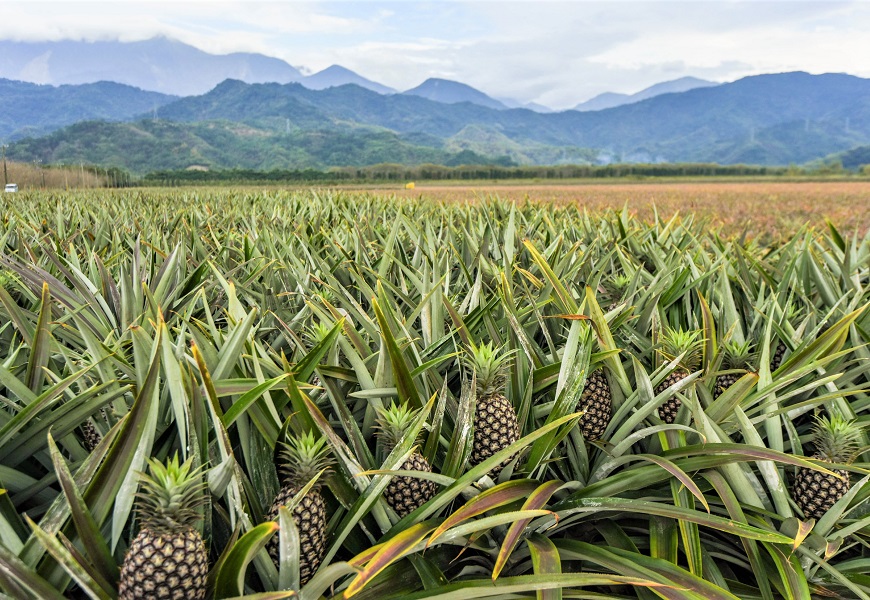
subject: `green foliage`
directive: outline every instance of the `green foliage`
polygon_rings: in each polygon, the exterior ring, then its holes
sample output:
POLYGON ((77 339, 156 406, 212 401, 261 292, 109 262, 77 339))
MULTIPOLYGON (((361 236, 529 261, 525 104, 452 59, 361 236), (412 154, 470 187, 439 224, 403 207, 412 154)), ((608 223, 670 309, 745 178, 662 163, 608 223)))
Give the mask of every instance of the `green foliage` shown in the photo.
POLYGON ((146 91, 127 85, 105 81, 90 84, 53 86, 0 79, 0 96, 4 110, 0 114, 0 139, 5 141, 44 134, 79 121, 99 119, 113 121, 129 119, 154 110, 179 98, 174 96, 146 91))
POLYGON ((544 597, 719 599, 868 598, 867 474, 868 362, 870 236, 806 227, 770 242, 721 236, 690 217, 641 221, 622 211, 593 214, 580 207, 501 202, 443 203, 338 193, 116 190, 85 193, 32 193, 0 198, 0 266, 8 274, 0 294, 0 590, 9 597, 114 597, 120 564, 137 528, 134 501, 148 463, 172 465, 151 479, 168 481, 179 461, 203 477, 197 525, 210 546, 209 597, 383 598, 544 597), (470 346, 504 349, 504 395, 516 413, 522 436, 474 466, 470 462, 475 396, 463 357, 470 346), (790 490, 794 472, 849 469, 851 487, 818 521, 800 520, 790 490), (702 361, 690 375, 656 394, 675 366, 661 363, 659 333, 668 327, 701 332, 702 361), (577 410, 589 372, 602 366, 614 410, 598 441, 584 440, 577 410), (857 453, 849 466, 810 460, 817 412, 856 423, 845 444, 857 453), (314 486, 320 487, 326 535, 320 567, 303 585, 300 564, 313 524, 294 521, 307 495, 314 486), (308 463, 292 508, 267 521, 267 512, 280 487, 281 443, 297 439, 293 461, 308 463), (716 398, 714 392, 730 342, 756 349, 744 374, 716 398), (399 479, 413 493, 415 480, 437 491, 400 517, 384 494, 399 479), (378 439, 383 410, 407 402, 406 433, 387 451, 378 439), (663 424, 656 410, 671 395, 682 400, 676 422, 663 424), (432 471, 402 470, 415 447, 432 471), (769 367, 780 341, 787 349, 779 366, 769 367), (98 440, 90 447, 83 423, 94 427, 98 440), (332 460, 329 477, 322 477, 326 453, 332 460))

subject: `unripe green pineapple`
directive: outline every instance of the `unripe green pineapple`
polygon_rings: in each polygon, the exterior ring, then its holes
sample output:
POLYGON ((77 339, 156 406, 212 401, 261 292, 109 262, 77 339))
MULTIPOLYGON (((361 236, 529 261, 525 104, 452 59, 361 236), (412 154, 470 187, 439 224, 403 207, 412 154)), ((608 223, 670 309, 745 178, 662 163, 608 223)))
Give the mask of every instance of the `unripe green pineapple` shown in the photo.
MULTIPOLYGON (((751 368, 752 354, 750 350, 752 344, 749 341, 741 343, 734 341, 725 343, 723 359, 723 366, 725 370, 734 370, 741 369, 746 370, 751 368)), ((718 398, 722 394, 742 376, 740 373, 726 373, 717 376, 715 385, 713 391, 714 398, 718 398)))
MULTIPOLYGON (((404 517, 424 504, 437 494, 437 485, 433 481, 407 476, 392 477, 385 491, 386 501, 400 517, 404 517)), ((394 405, 380 412, 378 420, 378 436, 386 453, 390 453, 411 426, 419 411, 411 411, 405 403, 400 406, 394 405)), ((401 466, 400 470, 432 472, 431 466, 423 455, 415 450, 401 466)))
MULTIPOLYGON (((268 515, 268 520, 277 520, 279 508, 288 505, 297 493, 315 476, 331 464, 325 437, 316 440, 311 432, 300 436, 291 437, 280 453, 281 464, 279 470, 283 479, 283 486, 273 502, 268 515)), ((326 503, 320 491, 319 480, 291 510, 294 522, 299 532, 300 540, 300 581, 304 586, 316 572, 324 555, 326 543, 326 503)), ((273 536, 267 544, 267 549, 275 564, 279 562, 279 536, 273 536)))
MULTIPOLYGON (((654 389, 656 395, 660 394, 673 385, 686 378, 689 374, 697 369, 700 363, 701 347, 703 340, 699 339, 701 332, 697 330, 684 331, 680 329, 667 328, 662 337, 660 352, 666 360, 671 361, 685 353, 677 368, 666 377, 667 378, 654 389)), ((681 402, 674 394, 664 402, 658 409, 659 417, 669 425, 675 421, 681 402)))
POLYGON ((612 417, 612 393, 602 367, 591 373, 587 378, 578 408, 583 412, 579 422, 582 434, 587 441, 593 441, 599 439, 604 432, 612 417))
POLYGON ((197 509, 206 502, 205 485, 199 470, 191 471, 192 463, 190 459, 179 466, 177 455, 165 465, 153 459, 149 461, 150 476, 142 473, 136 513, 142 524, 140 531, 133 541, 125 557, 120 574, 119 600, 205 599, 208 568, 208 555, 201 536, 193 525, 202 518, 197 509))
MULTIPOLYGON (((474 434, 471 461, 472 466, 479 464, 515 442, 519 439, 519 425, 514 407, 504 394, 507 364, 511 354, 501 354, 490 343, 477 346, 472 345, 470 354, 464 357, 466 366, 476 373, 476 405, 474 419, 474 434)), ((501 471, 514 457, 509 457, 490 472, 491 477, 497 477, 501 471)))
MULTIPOLYGON (((848 471, 841 469, 830 469, 840 477, 831 476, 809 468, 800 468, 794 481, 793 494, 795 501, 807 518, 820 519, 838 501, 848 492, 850 485, 848 471)), ((855 459, 861 434, 861 428, 854 422, 834 414, 830 419, 823 416, 817 418, 812 431, 812 443, 815 449, 812 458, 831 463, 849 464, 855 459)))

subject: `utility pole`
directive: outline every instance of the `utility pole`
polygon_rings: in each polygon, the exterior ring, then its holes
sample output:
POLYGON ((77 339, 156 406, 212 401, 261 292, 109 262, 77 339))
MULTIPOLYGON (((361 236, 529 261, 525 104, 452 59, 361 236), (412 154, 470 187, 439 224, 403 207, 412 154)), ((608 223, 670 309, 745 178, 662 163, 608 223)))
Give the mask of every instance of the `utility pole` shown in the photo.
POLYGON ((4 144, 2 147, 3 160, 4 182, 4 186, 8 184, 7 166, 6 161, 6 151, 7 145, 4 144))

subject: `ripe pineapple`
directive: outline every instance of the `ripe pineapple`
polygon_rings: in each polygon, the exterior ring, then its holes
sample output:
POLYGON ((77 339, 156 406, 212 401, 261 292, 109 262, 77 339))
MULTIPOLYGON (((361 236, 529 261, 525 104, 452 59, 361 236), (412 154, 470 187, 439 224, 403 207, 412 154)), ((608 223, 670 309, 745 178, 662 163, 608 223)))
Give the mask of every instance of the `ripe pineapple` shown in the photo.
POLYGON ((141 474, 141 490, 138 495, 137 513, 142 525, 139 533, 133 541, 125 557, 120 575, 119 600, 205 599, 208 568, 208 555, 201 536, 193 526, 201 517, 197 509, 206 503, 205 484, 198 470, 191 471, 193 461, 189 460, 179 466, 177 455, 165 465, 153 459, 149 461, 150 475, 141 474))
MULTIPOLYGON (((819 519, 839 500, 848 492, 850 486, 848 470, 832 469, 840 478, 825 474, 809 468, 800 468, 794 481, 793 494, 795 501, 807 518, 819 519)), ((817 418, 812 431, 812 440, 815 450, 812 458, 827 462, 849 464, 855 459, 862 429, 851 421, 835 414, 829 419, 822 416, 817 418)))
MULTIPOLYGON (((661 354, 670 361, 685 353, 677 368, 667 376, 665 380, 655 388, 655 395, 659 394, 686 377, 698 368, 700 361, 701 339, 699 330, 692 330, 686 331, 667 328, 662 337, 662 345, 661 354)), ((674 394, 657 409, 661 419, 670 425, 675 421, 681 402, 674 394)))
MULTIPOLYGON (((404 517, 424 504, 437 493, 437 485, 432 481, 406 476, 400 476, 392 478, 385 492, 386 501, 400 517, 404 517)), ((400 406, 394 405, 380 413, 378 421, 378 436, 386 453, 390 452, 401 439, 410 426, 417 415, 417 411, 411 411, 406 404, 400 406)), ((425 457, 415 450, 402 465, 399 469, 412 471, 431 472, 431 467, 425 457)))
MULTIPOLYGON (((750 350, 751 342, 740 343, 732 341, 725 344, 723 366, 725 370, 749 369, 752 356, 750 350)), ((713 391, 714 398, 718 398, 722 394, 742 376, 738 373, 728 373, 717 376, 715 385, 713 391)))
POLYGON ((587 378, 578 408, 584 412, 580 420, 581 433, 587 441, 593 441, 600 438, 609 423, 612 416, 612 393, 602 367, 591 373, 587 378))
MULTIPOLYGON (((499 354, 492 343, 472 347, 470 355, 465 357, 466 366, 476 372, 476 406, 474 418, 474 435, 471 459, 472 466, 479 464, 518 440, 520 431, 515 410, 509 399, 505 397, 504 392, 508 354, 499 354)), ((496 478, 501 471, 514 457, 509 457, 489 473, 496 478)))
MULTIPOLYGON (((326 438, 315 439, 311 432, 300 436, 291 438, 281 451, 282 464, 279 469, 283 478, 283 486, 273 502, 268 515, 268 520, 277 520, 280 506, 286 506, 301 489, 316 475, 330 464, 331 460, 327 455, 326 438)), ((317 482, 291 511, 300 536, 300 581, 303 585, 308 582, 317 570, 323 557, 326 540, 326 505, 317 482)), ((267 549, 275 564, 279 561, 279 544, 278 536, 273 536, 267 545, 267 549)))

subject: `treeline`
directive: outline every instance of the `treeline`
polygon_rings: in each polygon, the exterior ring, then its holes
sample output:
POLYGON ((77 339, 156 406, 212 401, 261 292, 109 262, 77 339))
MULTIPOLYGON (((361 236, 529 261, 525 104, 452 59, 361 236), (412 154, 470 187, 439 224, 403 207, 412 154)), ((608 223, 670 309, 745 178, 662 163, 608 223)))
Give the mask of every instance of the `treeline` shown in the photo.
POLYGON ((248 169, 159 171, 144 176, 139 183, 146 185, 174 185, 303 182, 310 183, 395 182, 423 180, 432 181, 471 180, 522 180, 537 179, 556 180, 561 179, 655 177, 699 177, 710 176, 721 177, 772 176, 792 174, 799 175, 804 173, 795 168, 742 165, 693 164, 621 164, 599 165, 519 166, 478 165, 447 166, 435 165, 409 166, 394 164, 383 164, 363 167, 338 167, 323 171, 314 169, 257 171, 248 169))

